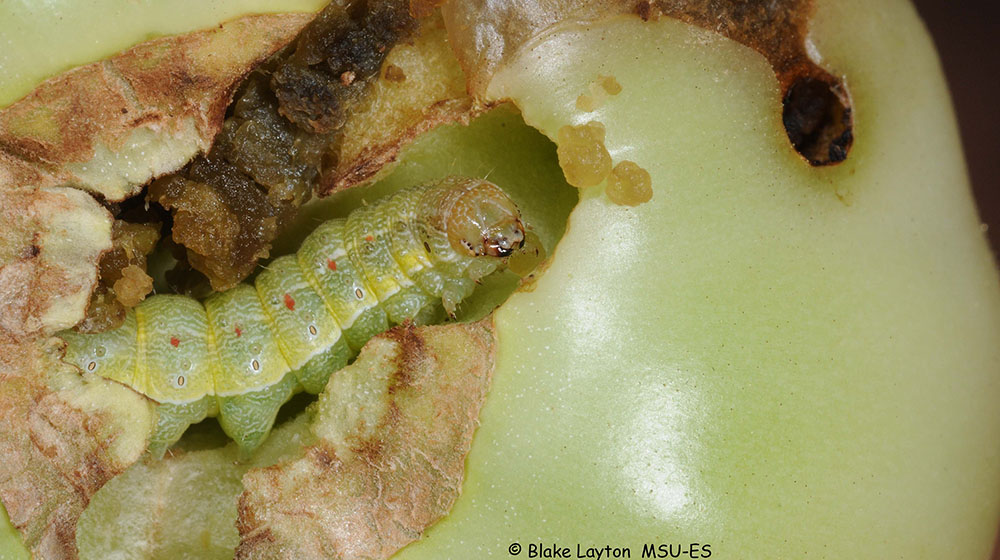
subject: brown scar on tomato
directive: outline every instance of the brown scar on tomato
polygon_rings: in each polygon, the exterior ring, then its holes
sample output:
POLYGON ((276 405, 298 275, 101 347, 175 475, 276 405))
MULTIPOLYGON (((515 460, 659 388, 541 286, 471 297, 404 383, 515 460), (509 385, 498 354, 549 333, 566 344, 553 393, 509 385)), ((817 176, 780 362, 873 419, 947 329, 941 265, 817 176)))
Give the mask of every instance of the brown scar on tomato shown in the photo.
POLYGON ((814 10, 813 0, 762 0, 742 2, 715 0, 641 0, 636 3, 636 13, 645 21, 664 15, 716 32, 758 51, 769 61, 779 81, 783 100, 783 123, 793 147, 814 166, 834 164, 844 160, 853 142, 851 103, 845 84, 810 58, 807 45, 809 20, 814 10))
POLYGON ((475 96, 484 95, 495 71, 514 58, 518 51, 549 28, 564 21, 593 22, 617 15, 630 14, 649 22, 660 17, 671 17, 722 35, 756 50, 769 61, 777 77, 782 93, 783 108, 782 121, 792 146, 806 161, 815 166, 834 164, 845 159, 853 141, 853 119, 851 102, 844 80, 833 75, 809 57, 808 26, 813 10, 813 0, 576 0, 530 0, 514 3, 494 3, 487 0, 449 0, 443 7, 444 18, 460 62, 468 77, 468 89, 475 96))
POLYGON ((76 536, 77 520, 93 495, 109 480, 123 471, 141 455, 152 424, 152 410, 147 400, 124 387, 96 377, 80 377, 59 363, 53 346, 39 340, 20 342, 0 334, 0 457, 0 497, 13 525, 21 533, 24 543, 34 557, 49 559, 73 559, 77 557, 76 536))
POLYGON ((298 459, 251 471, 242 479, 245 489, 239 500, 237 525, 241 540, 235 558, 387 558, 415 539, 450 510, 461 491, 465 462, 494 368, 496 342, 491 317, 478 323, 427 327, 401 326, 369 341, 357 362, 336 374, 320 398, 312 430, 319 440, 298 459))

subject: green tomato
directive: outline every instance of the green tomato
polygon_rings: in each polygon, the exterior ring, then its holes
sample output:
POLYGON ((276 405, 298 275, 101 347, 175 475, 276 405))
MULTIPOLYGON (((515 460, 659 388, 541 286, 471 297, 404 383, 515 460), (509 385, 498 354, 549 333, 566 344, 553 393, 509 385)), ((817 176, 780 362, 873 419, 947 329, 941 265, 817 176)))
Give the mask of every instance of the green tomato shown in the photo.
POLYGON ((633 160, 652 173, 653 200, 634 209, 611 205, 598 187, 585 191, 549 268, 531 293, 514 295, 497 314, 501 357, 471 453, 463 496, 449 516, 399 555, 405 559, 455 557, 470 549, 503 556, 512 543, 582 547, 625 546, 638 558, 644 544, 710 545, 714 558, 987 558, 997 529, 1000 481, 996 442, 1000 437, 1000 297, 996 271, 970 197, 950 104, 932 46, 912 7, 903 2, 820 2, 810 36, 828 67, 846 76, 855 112, 855 143, 846 161, 834 167, 811 168, 793 151, 782 129, 780 95, 772 70, 757 53, 707 32, 664 19, 649 23, 627 18, 551 31, 492 81, 490 96, 514 99, 528 122, 555 140, 559 127, 598 119, 607 127, 607 147, 615 161, 633 160), (579 112, 573 101, 598 74, 613 74, 624 89, 594 113, 579 112))
MULTIPOLYGON (((810 39, 828 68, 845 76, 855 113, 854 146, 846 161, 832 167, 812 168, 793 151, 782 127, 779 89, 771 68, 758 53, 711 33, 666 18, 645 23, 622 17, 587 26, 563 26, 545 36, 493 79, 488 94, 516 102, 526 122, 555 140, 560 126, 597 120, 605 124, 612 159, 635 161, 653 175, 653 199, 633 209, 610 204, 599 185, 584 191, 548 269, 529 292, 515 294, 498 310, 499 363, 468 462, 464 492, 450 514, 397 556, 404 558, 461 558, 470 553, 506 557, 516 542, 526 558, 534 547, 628 547, 636 559, 646 545, 698 546, 718 558, 828 557, 987 558, 1000 517, 1000 408, 1000 293, 997 274, 972 203, 950 104, 933 48, 912 7, 904 2, 824 1, 812 21, 810 39), (592 113, 578 110, 574 102, 598 74, 614 76, 624 89, 592 113)), ((0 548, 17 542, 0 534, 0 548)))

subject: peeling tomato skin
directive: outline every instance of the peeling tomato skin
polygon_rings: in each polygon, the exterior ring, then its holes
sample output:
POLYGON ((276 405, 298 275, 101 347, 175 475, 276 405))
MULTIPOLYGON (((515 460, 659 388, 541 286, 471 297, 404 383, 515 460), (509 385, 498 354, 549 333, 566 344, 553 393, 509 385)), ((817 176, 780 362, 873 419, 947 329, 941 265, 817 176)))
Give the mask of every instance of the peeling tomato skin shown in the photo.
POLYGON ((354 364, 341 370, 338 378, 347 386, 362 382, 371 384, 359 416, 342 426, 344 430, 330 430, 330 420, 345 406, 357 406, 358 400, 345 392, 330 390, 318 401, 315 424, 318 441, 284 464, 248 472, 238 501, 236 525, 241 538, 234 557, 246 560, 271 557, 318 558, 316 543, 324 550, 349 551, 348 558, 388 558, 449 512, 460 494, 465 474, 465 461, 490 384, 496 357, 496 335, 490 318, 479 322, 422 327, 404 324, 372 339, 354 364), (342 531, 327 531, 329 519, 344 520, 342 531), (433 464, 413 460, 414 456, 433 458, 433 464), (346 484, 357 490, 350 493, 340 491, 346 484), (374 520, 370 523, 349 522, 361 518, 374 520))

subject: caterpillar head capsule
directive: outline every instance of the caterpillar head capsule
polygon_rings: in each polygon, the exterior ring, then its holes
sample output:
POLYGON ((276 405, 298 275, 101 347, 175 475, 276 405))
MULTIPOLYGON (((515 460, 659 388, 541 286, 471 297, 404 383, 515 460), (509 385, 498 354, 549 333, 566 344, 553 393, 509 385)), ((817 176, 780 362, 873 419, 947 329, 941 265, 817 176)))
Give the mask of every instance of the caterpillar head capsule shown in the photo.
POLYGON ((449 241, 455 250, 473 256, 507 257, 524 245, 525 231, 516 205, 501 189, 489 181, 475 179, 469 186, 454 202, 447 217, 446 225, 449 241))

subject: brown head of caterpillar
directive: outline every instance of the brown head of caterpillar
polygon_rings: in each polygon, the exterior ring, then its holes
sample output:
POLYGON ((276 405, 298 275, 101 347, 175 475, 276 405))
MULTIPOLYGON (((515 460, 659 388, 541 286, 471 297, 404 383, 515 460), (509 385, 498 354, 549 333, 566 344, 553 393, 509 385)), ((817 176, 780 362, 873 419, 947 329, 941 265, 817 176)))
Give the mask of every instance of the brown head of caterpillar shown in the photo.
POLYGON ((521 247, 525 238, 525 232, 517 206, 497 185, 485 180, 472 181, 467 189, 453 201, 446 218, 445 224, 449 241, 453 248, 461 254, 477 257, 483 256, 504 258, 509 256, 521 247))

